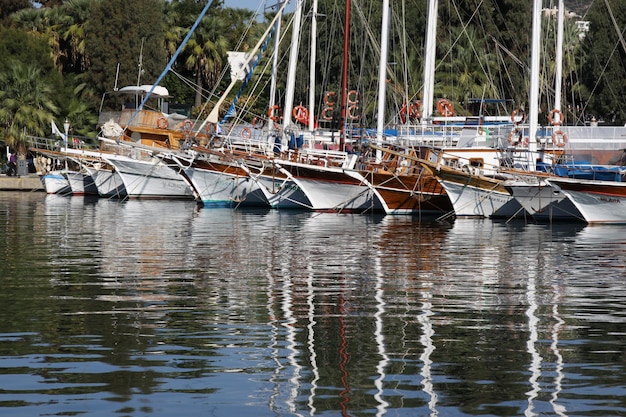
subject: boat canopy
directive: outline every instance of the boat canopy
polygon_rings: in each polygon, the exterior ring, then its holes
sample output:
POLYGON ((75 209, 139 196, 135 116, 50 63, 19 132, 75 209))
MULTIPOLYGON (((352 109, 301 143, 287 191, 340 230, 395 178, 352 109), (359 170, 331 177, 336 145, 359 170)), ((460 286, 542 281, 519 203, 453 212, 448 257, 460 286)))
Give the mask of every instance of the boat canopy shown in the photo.
MULTIPOLYGON (((129 86, 123 87, 113 93, 115 94, 143 95, 144 95, 149 93, 153 87, 153 85, 141 85, 139 86, 129 86)), ((168 91, 165 87, 161 86, 155 86, 153 91, 151 95, 155 98, 171 98, 168 91)))

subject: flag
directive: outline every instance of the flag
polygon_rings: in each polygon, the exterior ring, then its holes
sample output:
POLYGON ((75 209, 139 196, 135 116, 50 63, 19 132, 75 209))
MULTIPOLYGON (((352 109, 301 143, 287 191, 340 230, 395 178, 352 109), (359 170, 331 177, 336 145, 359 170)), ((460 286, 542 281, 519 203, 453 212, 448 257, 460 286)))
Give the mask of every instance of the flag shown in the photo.
POLYGON ((65 138, 65 134, 60 131, 55 123, 53 119, 51 119, 52 130, 52 134, 60 137, 65 138))
POLYGON ((231 79, 244 80, 250 69, 249 67, 244 67, 248 58, 248 54, 244 52, 239 52, 229 51, 227 53, 228 57, 228 61, 231 68, 231 79))
POLYGON ((52 133, 54 135, 59 136, 63 139, 63 143, 66 148, 67 146, 67 139, 66 135, 59 130, 55 123, 53 119, 51 119, 52 133))

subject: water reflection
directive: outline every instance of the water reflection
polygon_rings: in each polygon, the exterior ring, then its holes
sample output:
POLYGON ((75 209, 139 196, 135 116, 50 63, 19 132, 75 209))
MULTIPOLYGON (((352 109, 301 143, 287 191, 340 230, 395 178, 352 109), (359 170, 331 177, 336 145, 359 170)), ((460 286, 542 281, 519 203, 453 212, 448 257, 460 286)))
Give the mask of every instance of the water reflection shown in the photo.
POLYGON ((0 194, 2 272, 4 279, 0 328, 0 358, 4 372, 0 377, 0 407, 11 408, 11 415, 70 414, 109 415, 304 415, 327 416, 550 415, 618 415, 625 413, 623 328, 626 293, 621 282, 625 271, 626 227, 585 227, 580 225, 504 223, 465 219, 447 223, 421 222, 411 217, 379 217, 271 211, 200 210, 191 202, 87 200, 74 197, 0 194))

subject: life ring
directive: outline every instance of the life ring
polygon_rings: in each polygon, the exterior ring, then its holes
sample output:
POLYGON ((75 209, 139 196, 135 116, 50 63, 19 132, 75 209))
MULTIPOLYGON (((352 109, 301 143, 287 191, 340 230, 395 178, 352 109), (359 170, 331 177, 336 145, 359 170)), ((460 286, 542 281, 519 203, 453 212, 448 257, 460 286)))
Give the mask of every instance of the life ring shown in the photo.
POLYGON ((268 118, 274 122, 276 122, 279 120, 279 116, 276 115, 277 112, 279 112, 280 108, 278 105, 272 105, 268 110, 267 114, 268 118))
POLYGON ((252 132, 250 128, 246 127, 241 130, 241 137, 245 139, 250 139, 252 136, 252 132))
POLYGON ((554 109, 549 112, 548 116, 548 120, 551 125, 556 126, 560 126, 562 123, 561 111, 557 109, 554 109), (553 116, 557 115, 558 113, 558 119, 553 116))
POLYGON ((331 105, 330 107, 326 107, 322 110, 321 117, 324 120, 329 121, 333 119, 333 108, 331 105))
POLYGON ((406 123, 406 117, 408 113, 409 121, 415 121, 421 117, 421 101, 419 100, 409 104, 407 110, 407 104, 404 102, 400 111, 400 116, 402 123, 406 123))
POLYGON ((418 100, 416 102, 412 103, 409 104, 408 110, 409 118, 415 120, 419 119, 421 116, 421 102, 422 101, 418 100))
POLYGON ((350 90, 347 95, 347 98, 348 104, 358 104, 359 102, 359 95, 357 91, 355 90, 350 90))
POLYGON ((294 107, 292 111, 292 114, 296 121, 297 121, 304 124, 308 123, 309 113, 307 108, 301 105, 297 105, 299 106, 294 107))
POLYGON ((266 121, 265 119, 257 116, 253 118, 252 123, 252 127, 255 129, 262 129, 265 127, 266 121))
POLYGON ((164 117, 160 117, 157 121, 157 127, 161 129, 167 129, 169 124, 167 119, 164 117))
POLYGON ((567 143, 568 139, 566 134, 562 131, 561 130, 557 130, 553 132, 552 137, 552 141, 555 146, 560 147, 564 147, 567 143), (560 139, 559 141, 559 137, 560 135, 560 139))
POLYGON ((437 102, 437 107, 440 114, 445 117, 449 117, 454 116, 454 108, 452 104, 446 99, 439 99, 437 102))
POLYGON ((511 121, 516 125, 522 123, 524 123, 526 120, 526 114, 524 110, 520 108, 520 109, 513 110, 513 112, 511 114, 511 121), (520 116, 521 114, 521 119, 518 121, 516 121, 516 118, 519 112, 520 116))
POLYGON ((325 93, 324 100, 325 105, 329 107, 333 107, 336 103, 336 94, 334 91, 330 91, 325 93))
POLYGON ((519 133, 517 129, 512 129, 508 136, 508 143, 511 145, 513 145, 519 141, 519 133), (518 139, 515 138, 516 135, 518 139))
POLYGON ((188 119, 184 121, 183 126, 183 130, 186 132, 191 132, 193 125, 192 121, 188 119))
POLYGON ((357 104, 353 104, 348 107, 348 118, 353 119, 353 120, 359 118, 358 112, 359 108, 357 104))

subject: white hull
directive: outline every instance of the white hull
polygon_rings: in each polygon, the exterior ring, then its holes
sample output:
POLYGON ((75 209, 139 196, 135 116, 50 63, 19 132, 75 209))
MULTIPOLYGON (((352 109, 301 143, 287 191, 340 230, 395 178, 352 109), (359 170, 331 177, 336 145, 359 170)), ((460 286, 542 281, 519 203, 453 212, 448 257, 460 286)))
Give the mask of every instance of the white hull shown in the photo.
POLYGON ((513 196, 509 194, 496 191, 487 190, 480 188, 444 180, 440 180, 454 208, 456 216, 487 217, 512 217, 515 213, 517 204, 512 204, 513 196))
POLYGON ((70 195, 72 192, 68 179, 65 176, 65 171, 52 171, 40 177, 47 194, 55 194, 70 195))
POLYGON ((92 176, 86 173, 82 172, 68 172, 64 173, 65 178, 66 177, 73 195, 98 195, 98 190, 92 176))
POLYGON ((288 178, 278 178, 267 175, 260 175, 257 179, 271 207, 276 208, 296 208, 323 211, 352 212, 382 211, 383 207, 374 190, 357 171, 334 167, 327 167, 289 162, 290 161, 279 161, 280 171, 288 178))
POLYGON ((263 175, 255 177, 254 181, 257 183, 260 189, 271 208, 280 209, 313 209, 313 206, 308 197, 295 181, 263 175))
POLYGON ((560 188, 563 193, 570 199, 588 223, 617 223, 626 224, 626 183, 619 182, 583 180, 559 178, 549 180, 554 186, 560 188))
POLYGON ((184 172, 197 194, 198 198, 205 207, 268 207, 268 203, 259 187, 257 183, 247 176, 235 175, 206 169, 197 167, 184 168, 184 172))
POLYGON ((567 197, 558 187, 553 187, 543 179, 533 178, 530 177, 526 180, 513 180, 505 181, 504 185, 509 190, 516 200, 526 211, 531 216, 537 220, 582 220, 582 216, 571 201, 567 197))
POLYGON ((184 178, 173 169, 158 158, 153 158, 145 160, 140 160, 118 155, 108 155, 104 158, 113 166, 122 179, 127 196, 131 198, 176 198, 189 199, 193 198, 193 193, 191 188, 184 178))
POLYGON ((118 198, 122 198, 126 197, 126 193, 123 181, 121 177, 117 172, 102 169, 94 171, 93 176, 99 197, 112 198, 110 197, 118 198))

